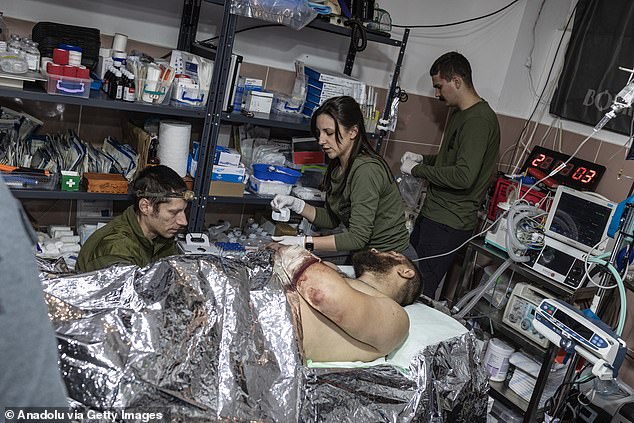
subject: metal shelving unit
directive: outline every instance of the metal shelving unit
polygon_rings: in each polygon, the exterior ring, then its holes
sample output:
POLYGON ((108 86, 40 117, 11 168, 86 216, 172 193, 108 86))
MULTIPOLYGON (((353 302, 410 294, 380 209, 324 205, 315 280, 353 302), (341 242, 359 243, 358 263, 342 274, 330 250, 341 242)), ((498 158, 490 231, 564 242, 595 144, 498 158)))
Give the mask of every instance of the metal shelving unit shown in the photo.
POLYGON ((103 200, 126 201, 131 201, 133 197, 129 194, 111 194, 76 191, 39 190, 21 189, 10 189, 15 197, 21 199, 47 199, 70 200, 103 200))
POLYGON ((26 82, 23 89, 0 86, 0 97, 15 98, 20 98, 26 100, 40 101, 52 103, 59 103, 89 107, 156 114, 203 119, 205 118, 205 110, 167 105, 158 104, 156 105, 138 102, 131 103, 122 101, 117 101, 110 99, 105 93, 91 89, 89 98, 56 95, 47 93, 44 88, 36 83, 26 82))
MULTIPOLYGON (((205 212, 208 204, 213 203, 260 205, 268 204, 271 199, 248 195, 241 197, 231 197, 209 196, 209 192, 214 153, 221 124, 238 125, 251 124, 299 132, 309 132, 310 120, 304 117, 273 116, 270 120, 246 116, 240 113, 228 113, 223 111, 222 102, 228 79, 231 56, 236 28, 237 16, 230 13, 229 1, 219 0, 204 0, 222 7, 222 22, 219 34, 219 40, 208 103, 205 109, 200 109, 158 104, 157 105, 138 102, 132 103, 111 100, 101 91, 91 91, 89 98, 48 94, 39 83, 25 82, 23 89, 0 86, 0 97, 73 105, 84 107, 143 113, 203 120, 200 156, 207 159, 199 160, 194 187, 197 197, 192 204, 189 222, 189 231, 198 232, 203 229, 205 212)), ((14 196, 21 199, 100 200, 132 201, 132 195, 120 195, 50 190, 36 190, 12 189, 14 196)), ((196 50, 195 40, 202 0, 184 0, 184 4, 178 43, 178 48, 185 50, 196 50)), ((408 30, 402 40, 394 39, 387 35, 367 32, 367 41, 398 47, 400 51, 386 105, 390 104, 395 92, 396 83, 406 45, 408 30)), ((352 32, 350 28, 334 25, 321 19, 316 19, 306 27, 313 29, 349 37, 352 32)), ((345 65, 345 73, 350 74, 356 53, 352 48, 352 42, 345 65)), ((368 134, 376 143, 376 147, 379 152, 383 134, 368 134)))
MULTIPOLYGON (((491 390, 489 391, 492 397, 499 400, 506 405, 523 413, 525 423, 534 422, 543 412, 539 407, 539 401, 544 389, 553 362, 560 347, 549 343, 547 348, 543 348, 510 328, 502 322, 503 310, 498 310, 493 307, 489 307, 481 302, 477 304, 476 310, 482 315, 482 319, 488 319, 493 327, 495 334, 515 347, 543 360, 530 401, 525 401, 506 386, 504 382, 490 382, 491 390)), ((513 271, 533 284, 547 290, 556 296, 570 302, 576 299, 585 299, 592 295, 594 290, 581 289, 575 290, 557 283, 552 280, 520 263, 512 263, 508 271, 513 271)), ((468 243, 462 270, 459 281, 461 285, 454 298, 458 298, 470 287, 470 283, 473 279, 474 268, 477 255, 481 254, 497 263, 504 261, 508 258, 505 252, 493 247, 488 246, 479 238, 468 243)), ((484 328, 488 327, 489 322, 484 321, 482 325, 484 328)))
MULTIPOLYGON (((203 228, 206 208, 208 204, 216 202, 227 202, 228 197, 213 197, 208 195, 210 185, 214 154, 221 124, 241 124, 250 123, 256 125, 299 131, 309 131, 310 119, 275 116, 269 119, 264 119, 246 116, 240 113, 229 113, 223 110, 223 100, 229 76, 231 58, 238 17, 230 13, 230 1, 222 0, 204 0, 209 3, 222 6, 222 21, 218 35, 218 44, 215 52, 215 62, 205 124, 201 140, 200 157, 206 157, 206 160, 199 160, 196 174, 202 176, 195 179, 194 190, 199 196, 192 208, 190 219, 190 230, 197 231, 203 228)), ((195 42, 200 8, 202 0, 185 0, 184 6, 181 31, 179 35, 179 47, 197 52, 208 47, 202 47, 195 42)), ((391 85, 386 103, 385 118, 389 113, 389 106, 397 92, 397 83, 409 33, 406 29, 401 41, 382 34, 367 32, 367 41, 394 46, 400 48, 391 85)), ((306 27, 318 30, 349 37, 352 32, 350 28, 331 24, 320 19, 316 19, 306 27)), ((345 64, 344 72, 350 76, 356 53, 352 39, 345 64)), ((381 151, 382 138, 386 134, 382 132, 374 137, 377 151, 381 151)), ((253 204, 253 200, 244 197, 243 202, 253 204)), ((240 202, 240 199, 232 199, 231 202, 240 202)))

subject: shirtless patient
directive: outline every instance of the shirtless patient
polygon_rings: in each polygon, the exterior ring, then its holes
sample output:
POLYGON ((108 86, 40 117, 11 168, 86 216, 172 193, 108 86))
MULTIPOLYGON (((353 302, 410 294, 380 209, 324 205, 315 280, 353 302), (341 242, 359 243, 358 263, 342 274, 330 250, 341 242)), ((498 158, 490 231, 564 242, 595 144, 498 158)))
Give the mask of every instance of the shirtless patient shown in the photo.
POLYGON ((422 283, 418 270, 412 262, 400 253, 392 252, 364 251, 356 253, 352 260, 357 279, 351 279, 340 273, 334 265, 324 262, 301 247, 272 245, 276 251, 274 271, 286 289, 305 360, 320 361, 370 361, 386 355, 399 346, 408 334, 409 320, 403 306, 413 303, 420 295, 422 283))

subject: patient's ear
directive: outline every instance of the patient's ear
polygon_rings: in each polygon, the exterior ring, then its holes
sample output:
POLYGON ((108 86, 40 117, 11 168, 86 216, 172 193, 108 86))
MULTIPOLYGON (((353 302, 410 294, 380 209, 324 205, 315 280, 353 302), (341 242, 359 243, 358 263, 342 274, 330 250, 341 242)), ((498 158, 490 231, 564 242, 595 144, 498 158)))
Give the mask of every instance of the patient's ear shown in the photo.
POLYGON ((412 279, 415 275, 415 271, 409 267, 405 266, 399 266, 397 270, 398 275, 403 278, 408 279, 412 279))

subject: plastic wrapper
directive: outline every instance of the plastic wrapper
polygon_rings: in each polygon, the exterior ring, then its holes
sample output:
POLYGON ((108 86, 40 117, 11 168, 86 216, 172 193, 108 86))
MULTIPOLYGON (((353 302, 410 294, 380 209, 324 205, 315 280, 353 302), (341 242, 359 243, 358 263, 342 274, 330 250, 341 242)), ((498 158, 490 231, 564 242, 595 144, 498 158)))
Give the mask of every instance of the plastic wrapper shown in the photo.
POLYGON ((415 357, 406 373, 394 367, 383 366, 361 369, 316 369, 305 367, 302 363, 289 309, 282 287, 271 274, 271 251, 261 250, 238 258, 207 256, 176 256, 161 260, 147 267, 116 266, 96 272, 42 280, 50 315, 59 340, 60 363, 72 404, 76 407, 104 410, 120 407, 142 409, 168 407, 173 422, 230 421, 305 422, 430 421, 484 421, 486 413, 486 375, 477 358, 473 339, 469 333, 427 348, 415 357))
POLYGON ((405 206, 406 222, 406 226, 409 232, 412 232, 417 218, 425 198, 428 183, 426 179, 419 178, 408 174, 402 174, 397 180, 400 192, 405 206))
POLYGON ((298 30, 302 28, 312 21, 318 14, 305 0, 231 0, 231 13, 234 14, 276 23, 288 26, 294 29, 298 30))

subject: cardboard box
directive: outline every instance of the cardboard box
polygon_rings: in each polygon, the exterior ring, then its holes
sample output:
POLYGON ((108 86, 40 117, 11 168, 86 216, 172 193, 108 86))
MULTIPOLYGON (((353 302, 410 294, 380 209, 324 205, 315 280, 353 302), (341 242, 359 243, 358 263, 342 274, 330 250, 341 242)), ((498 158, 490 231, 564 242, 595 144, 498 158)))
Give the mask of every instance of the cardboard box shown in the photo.
POLYGON ((242 183, 244 180, 245 172, 245 168, 243 167, 214 165, 212 171, 212 181, 222 181, 227 182, 242 183))
POLYGON ((83 175, 83 180, 82 184, 86 192, 91 192, 115 194, 128 194, 128 182, 122 175, 118 174, 92 173, 86 172, 83 175))
POLYGON ((325 154, 315 138, 313 137, 292 137, 292 159, 294 164, 325 164, 325 154))
POLYGON ((268 117, 271 111, 274 96, 273 93, 253 91, 249 91, 246 96, 245 105, 246 110, 253 113, 255 117, 268 117))
POLYGON ((209 195, 212 196, 237 197, 243 197, 244 193, 244 184, 242 183, 227 182, 221 181, 211 181, 209 195))
POLYGON ((224 166, 239 166, 241 157, 240 153, 235 149, 219 146, 217 146, 215 151, 214 164, 224 166))

